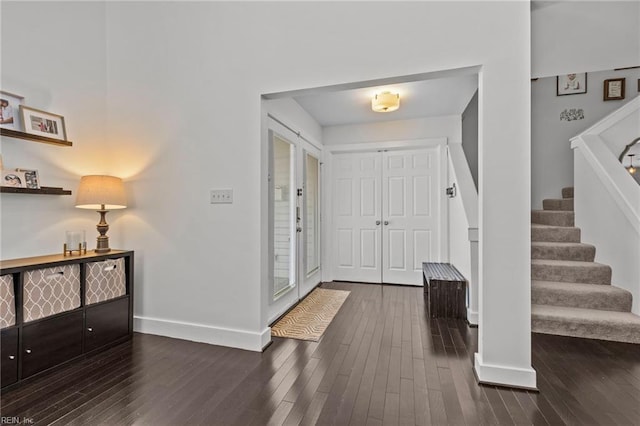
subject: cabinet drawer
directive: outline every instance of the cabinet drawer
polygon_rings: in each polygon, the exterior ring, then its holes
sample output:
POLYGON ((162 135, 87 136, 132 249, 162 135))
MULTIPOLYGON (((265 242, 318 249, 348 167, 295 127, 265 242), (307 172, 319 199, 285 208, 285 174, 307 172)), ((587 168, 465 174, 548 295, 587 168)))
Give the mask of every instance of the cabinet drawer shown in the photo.
POLYGON ((83 311, 75 311, 58 317, 39 321, 35 323, 23 326, 23 337, 21 354, 22 358, 22 379, 82 354, 83 311))
POLYGON ((0 328, 6 328, 15 325, 15 301, 13 276, 10 274, 0 276, 0 328))
POLYGON ((119 297, 125 295, 126 291, 125 258, 109 259, 104 261, 87 263, 86 268, 86 300, 85 304, 89 305, 119 297))
POLYGON ((72 310, 80 306, 80 264, 74 264, 57 267, 40 269, 25 272, 23 295, 24 322, 28 322, 63 312, 72 310))
POLYGON ((12 328, 4 330, 0 333, 0 368, 1 372, 0 387, 4 387, 17 381, 18 373, 18 328, 12 328))
POLYGON ((87 352, 100 347, 118 339, 127 336, 129 332, 129 297, 125 297, 120 299, 86 308, 85 341, 85 352, 87 352))

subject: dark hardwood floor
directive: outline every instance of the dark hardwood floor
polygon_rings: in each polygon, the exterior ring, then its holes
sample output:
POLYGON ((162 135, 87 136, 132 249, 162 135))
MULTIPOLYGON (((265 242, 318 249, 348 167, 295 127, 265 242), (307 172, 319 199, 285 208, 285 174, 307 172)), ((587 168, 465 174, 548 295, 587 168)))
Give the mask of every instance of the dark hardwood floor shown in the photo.
POLYGON ((539 393, 477 385, 471 369, 478 331, 457 320, 431 320, 426 316, 421 288, 326 282, 322 287, 351 290, 351 294, 319 343, 277 338, 263 354, 137 333, 133 340, 78 363, 49 373, 0 396, 3 423, 16 422, 6 417, 34 420, 34 424, 77 425, 174 425, 201 424, 205 425, 388 424, 478 425, 483 424, 587 425, 640 424, 640 346, 543 335, 533 335, 533 364, 537 372, 539 393))

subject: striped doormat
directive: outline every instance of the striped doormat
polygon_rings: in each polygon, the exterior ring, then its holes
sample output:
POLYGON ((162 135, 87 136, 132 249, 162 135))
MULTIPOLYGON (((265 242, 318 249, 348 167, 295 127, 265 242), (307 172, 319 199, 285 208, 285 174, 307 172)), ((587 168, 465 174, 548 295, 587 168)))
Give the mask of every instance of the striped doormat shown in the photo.
POLYGON ((272 327, 271 332, 272 336, 291 338, 302 340, 318 341, 348 296, 350 291, 316 288, 293 309, 282 318, 272 327))

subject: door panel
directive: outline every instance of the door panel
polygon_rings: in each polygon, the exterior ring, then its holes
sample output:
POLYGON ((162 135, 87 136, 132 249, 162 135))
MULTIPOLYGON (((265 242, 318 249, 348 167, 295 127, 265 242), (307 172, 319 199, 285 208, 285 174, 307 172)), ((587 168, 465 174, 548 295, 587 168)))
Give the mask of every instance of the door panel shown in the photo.
POLYGON ((378 152, 372 153, 359 153, 337 154, 334 159, 333 191, 334 195, 333 256, 334 279, 347 281, 380 282, 381 272, 380 231, 381 203, 380 199, 381 171, 381 158, 378 152))
POLYGON ((389 283, 418 285, 422 283, 422 261, 440 261, 439 244, 441 223, 440 214, 439 174, 440 170, 438 158, 440 147, 415 150, 383 152, 382 187, 383 209, 383 222, 388 224, 383 227, 383 252, 388 246, 389 254, 383 257, 382 281, 389 283))

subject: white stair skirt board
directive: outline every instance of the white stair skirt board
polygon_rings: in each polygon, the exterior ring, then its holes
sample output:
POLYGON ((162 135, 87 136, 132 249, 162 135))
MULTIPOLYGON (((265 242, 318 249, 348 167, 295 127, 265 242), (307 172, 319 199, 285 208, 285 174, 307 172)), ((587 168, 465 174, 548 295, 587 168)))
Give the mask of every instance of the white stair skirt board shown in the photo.
POLYGON ((537 391, 536 372, 533 368, 521 368, 491 364, 484 364, 482 357, 479 353, 475 353, 474 361, 474 371, 480 384, 494 385, 533 390, 537 391))
POLYGON ((147 334, 151 334, 180 339, 223 346, 259 352, 271 341, 271 330, 269 326, 260 332, 254 332, 246 330, 231 329, 200 324, 145 317, 134 316, 134 331, 147 334))

